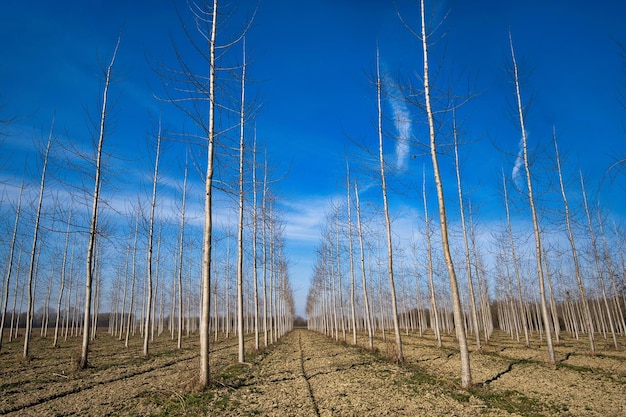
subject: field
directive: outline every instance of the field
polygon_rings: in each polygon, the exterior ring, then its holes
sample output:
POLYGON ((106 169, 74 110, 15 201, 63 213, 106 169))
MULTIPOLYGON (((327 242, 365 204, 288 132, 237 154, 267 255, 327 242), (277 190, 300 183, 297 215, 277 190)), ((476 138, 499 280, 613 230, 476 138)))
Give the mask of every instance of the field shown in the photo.
MULTIPOLYGON (((468 391, 459 388, 459 358, 452 336, 444 337, 444 347, 437 348, 432 336, 403 335, 405 363, 400 366, 393 361, 394 343, 377 335, 375 352, 352 346, 303 329, 296 329, 262 352, 249 351, 247 364, 236 364, 236 338, 222 339, 212 345, 211 370, 213 385, 208 391, 197 391, 198 337, 185 338, 182 351, 175 350, 175 342, 164 334, 153 342, 149 359, 141 357, 141 340, 136 336, 127 350, 122 342, 104 333, 98 334, 90 353, 91 367, 84 371, 76 371, 80 340, 74 339, 62 342, 60 348, 51 348, 51 339, 34 338, 29 360, 21 359, 22 339, 3 344, 0 354, 0 414, 20 416, 108 416, 123 415, 138 416, 199 415, 222 416, 397 416, 428 416, 435 415, 458 416, 622 416, 626 415, 626 351, 613 349, 599 336, 600 354, 589 355, 586 340, 562 340, 557 349, 557 366, 546 365, 546 348, 536 339, 528 349, 499 332, 482 351, 471 353, 474 387, 468 391)), ((247 338, 248 349, 254 343, 247 338)), ((367 341, 360 336, 359 345, 367 341)))

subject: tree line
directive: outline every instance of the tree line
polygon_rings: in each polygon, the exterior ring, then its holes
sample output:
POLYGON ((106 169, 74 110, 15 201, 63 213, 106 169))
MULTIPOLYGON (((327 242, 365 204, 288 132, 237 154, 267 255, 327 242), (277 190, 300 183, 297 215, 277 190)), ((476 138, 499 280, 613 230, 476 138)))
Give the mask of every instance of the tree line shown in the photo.
POLYGON ((502 169, 499 197, 486 202, 478 201, 469 190, 472 185, 464 178, 460 152, 472 146, 462 142, 464 133, 456 115, 471 104, 471 94, 459 94, 434 83, 433 72, 445 83, 441 68, 433 68, 430 61, 442 22, 429 21, 430 13, 422 0, 416 20, 411 22, 399 13, 399 21, 415 38, 422 54, 413 79, 403 82, 381 75, 379 52, 376 48, 376 69, 371 89, 376 98, 372 108, 377 121, 371 133, 378 141, 360 145, 357 151, 348 158, 342 198, 337 199, 325 219, 307 302, 308 327, 356 345, 358 334, 366 335, 371 350, 376 331, 385 339, 393 332, 397 360, 403 362, 402 337, 403 332, 432 332, 441 347, 441 333, 454 334, 459 346, 461 385, 468 388, 472 383, 469 348, 479 351, 497 328, 528 347, 534 337, 546 342, 547 362, 556 363, 554 348, 565 331, 570 337, 588 339, 590 353, 607 344, 617 350, 626 335, 624 316, 626 297, 625 235, 622 220, 590 197, 585 175, 572 169, 559 152, 559 138, 555 127, 543 156, 529 145, 527 130, 528 95, 516 54, 513 36, 510 32, 507 68, 511 87, 509 93, 519 140, 516 151, 502 154, 510 171, 502 169), (390 161, 390 149, 403 148, 404 153, 423 159, 422 184, 406 179, 420 174, 402 172, 399 161, 390 161), (477 213, 485 205, 499 210, 504 221, 482 226, 477 213), (405 209, 409 214, 393 213, 388 202, 395 197, 413 202, 424 211, 405 209), (421 142, 409 127, 418 124, 425 125, 421 142), (364 187, 373 197, 361 202, 364 187), (454 173, 454 178, 441 174, 443 169, 454 173))
MULTIPOLYGON (((233 32, 222 6, 216 1, 189 3, 186 10, 179 10, 182 44, 173 43, 174 64, 152 63, 164 87, 153 94, 160 106, 171 109, 156 118, 139 160, 131 163, 142 183, 121 181, 115 170, 125 163, 110 143, 115 115, 112 95, 124 89, 124 81, 116 75, 120 51, 124 46, 124 32, 119 35, 106 61, 101 64, 100 92, 97 110, 90 113, 92 142, 86 143, 57 128, 54 116, 47 137, 40 140, 39 165, 26 168, 3 185, 1 204, 5 231, 1 244, 2 274, 2 316, 0 320, 0 342, 23 338, 23 358, 30 358, 29 350, 35 326, 56 347, 70 336, 83 338, 79 368, 88 368, 90 347, 104 323, 108 332, 127 346, 135 339, 141 340, 144 356, 149 356, 151 341, 165 332, 181 349, 186 338, 200 337, 199 384, 204 388, 210 386, 209 347, 212 340, 237 336, 240 362, 246 361, 246 353, 269 346, 292 328, 295 309, 286 248, 284 217, 280 210, 281 199, 275 189, 278 179, 265 146, 258 142, 255 124, 258 104, 246 96, 248 62, 245 43, 253 16, 240 30, 233 32), (245 347, 244 334, 254 334, 254 346, 245 347), (174 111, 183 125, 166 120, 174 111), (35 184, 31 171, 37 171, 39 180, 35 184), (125 199, 118 199, 122 186, 125 199)), ((14 134, 12 117, 0 124, 3 135, 14 134)), ((1 160, 3 170, 9 171, 11 160, 1 160)))

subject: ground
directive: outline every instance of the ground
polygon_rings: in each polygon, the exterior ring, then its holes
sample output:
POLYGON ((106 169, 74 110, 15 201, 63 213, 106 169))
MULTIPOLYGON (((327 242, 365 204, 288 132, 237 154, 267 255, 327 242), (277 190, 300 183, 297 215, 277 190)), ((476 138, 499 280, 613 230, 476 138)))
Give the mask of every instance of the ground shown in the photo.
POLYGON ((50 338, 34 337, 29 360, 22 359, 22 339, 7 342, 5 337, 0 354, 0 415, 39 416, 166 416, 170 415, 247 416, 477 416, 626 416, 626 353, 623 348, 616 350, 600 335, 597 355, 590 355, 586 340, 564 339, 556 347, 557 365, 547 365, 547 350, 536 334, 530 349, 503 333, 496 333, 480 352, 471 352, 473 385, 468 391, 460 388, 459 354, 451 335, 445 335, 442 348, 438 348, 432 334, 403 334, 405 364, 394 362, 395 344, 388 333, 386 341, 378 333, 374 351, 365 350, 366 338, 359 334, 358 346, 351 346, 352 335, 329 337, 303 329, 295 329, 269 348, 253 352, 254 339, 247 338, 247 364, 237 364, 236 337, 222 338, 212 344, 211 364, 212 386, 205 391, 197 388, 198 343, 196 335, 184 339, 181 351, 167 333, 157 337, 151 345, 151 355, 145 359, 141 354, 142 342, 138 335, 131 339, 131 346, 125 349, 123 341, 100 332, 90 350, 90 367, 82 372, 76 369, 80 340, 72 337, 54 349, 50 338))

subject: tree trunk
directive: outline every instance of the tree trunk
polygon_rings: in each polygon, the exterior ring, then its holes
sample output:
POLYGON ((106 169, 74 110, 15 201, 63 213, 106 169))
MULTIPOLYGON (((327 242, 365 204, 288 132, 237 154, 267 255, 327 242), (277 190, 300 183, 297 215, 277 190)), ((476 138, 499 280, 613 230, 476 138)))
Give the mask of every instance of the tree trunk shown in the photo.
POLYGON ((401 336, 398 318, 398 314, 396 293, 393 269, 393 253, 391 224, 387 196, 387 192, 385 170, 385 164, 383 148, 382 113, 381 96, 382 84, 380 74, 379 53, 377 48, 377 80, 376 84, 377 90, 378 124, 379 154, 381 183, 386 230, 387 234, 387 269, 391 295, 392 314, 393 318, 395 337, 397 348, 397 358, 398 362, 404 362, 401 336))
POLYGON ((125 347, 128 347, 129 343, 129 339, 131 330, 131 324, 134 328, 134 320, 133 316, 134 310, 134 291, 135 283, 136 261, 136 256, 137 248, 139 216, 140 216, 138 207, 135 228, 135 233, 134 237, 133 248, 131 275, 131 285, 130 292, 129 307, 126 327, 125 340, 125 347))
POLYGON ((185 227, 185 211, 186 199, 187 179, 188 169, 187 158, 186 162, 184 174, 183 188, 181 210, 181 224, 180 228, 178 261, 179 265, 178 272, 178 290, 179 294, 178 301, 178 325, 177 346, 178 350, 182 348, 183 317, 183 285, 182 283, 183 267, 184 237, 185 227))
POLYGON ((594 232, 586 195, 586 194, 582 172, 580 174, 582 194, 583 194, 583 201, 588 222, 588 227, 592 245, 594 260, 595 260, 596 270, 600 284, 603 301, 614 345, 617 350, 618 347, 614 325, 613 316, 607 300, 606 289, 602 268, 600 264, 600 256, 597 247, 596 237, 594 232))
POLYGON ((149 337, 151 320, 153 320, 152 314, 153 294, 153 268, 152 264, 153 254, 153 246, 154 222, 156 202, 160 150, 161 138, 161 123, 159 119, 159 126, 157 136, 157 142, 153 180, 152 189, 152 197, 150 209, 149 231, 148 238, 147 269, 148 271, 147 294, 145 310, 144 335, 143 348, 143 356, 146 357, 149 355, 149 337))
POLYGON ((101 166, 106 124, 108 91, 111 80, 111 74, 121 38, 119 36, 109 65, 106 70, 101 113, 99 136, 96 157, 96 168, 94 184, 93 204, 92 207, 89 240, 86 257, 86 276, 84 314, 84 325, 83 338, 79 368, 84 370, 88 365, 88 358, 90 335, 89 329, 91 310, 92 287, 95 244, 97 231, 98 211, 101 183, 101 166))
POLYGON ((202 388, 208 387, 209 379, 210 311, 212 232, 212 197, 214 162, 215 132, 215 46, 217 31, 217 14, 218 0, 213 0, 211 15, 212 20, 209 44, 209 103, 207 149, 207 166, 205 180, 205 203, 202 257, 202 276, 201 293, 202 299, 200 333, 200 359, 199 382, 202 388))
POLYGON ((586 322, 585 325, 585 330, 588 335, 591 354, 595 353, 594 332, 593 322, 583 281, 582 274, 580 270, 580 264, 571 225, 569 206, 563 182, 560 158, 558 148, 556 135, 554 132, 553 136, 560 188, 565 210, 565 218, 570 246, 573 260, 575 273, 583 307, 586 322))
POLYGON ((244 167, 245 145, 245 136, 244 132, 245 122, 245 84, 246 64, 245 36, 243 42, 243 57, 241 87, 240 135, 239 150, 239 177, 238 228, 237 245, 238 249, 237 256, 237 274, 238 328, 238 360, 240 364, 245 362, 244 328, 243 283, 243 250, 244 206, 244 167))
POLYGON ((350 182, 349 167, 347 163, 346 171, 347 169, 347 212, 349 247, 349 259, 350 265, 349 265, 351 281, 351 291, 350 295, 351 299, 351 318, 353 338, 353 345, 357 345, 357 334, 356 311, 355 277, 353 253, 353 240, 352 229, 351 206, 351 200, 350 195, 351 187, 350 182))
POLYGON ((363 293, 364 297, 365 311, 365 320, 368 333, 368 345, 370 350, 374 349, 373 340, 373 335, 372 322, 370 312, 370 307, 367 289, 367 284, 364 252, 363 239, 363 235, 361 223, 360 208, 358 186, 355 182, 355 200, 357 216, 357 226, 359 238, 360 252, 360 257, 363 293))
POLYGON ((34 308, 34 285, 33 281, 36 280, 35 273, 35 255, 37 251, 37 247, 41 213, 46 174, 49 152, 52 140, 52 135, 54 124, 54 118, 53 118, 49 136, 44 157, 41 178, 38 203, 35 222, 35 226, 33 236, 33 241, 30 260, 28 283, 28 301, 24 342, 23 357, 28 358, 31 337, 34 308))
POLYGON ((430 225, 430 220, 427 207, 426 182, 425 168, 423 174, 423 185, 422 189, 425 220, 425 234, 427 246, 427 257, 430 294, 431 325, 436 337, 438 347, 442 347, 441 328, 439 321, 439 316, 436 299, 434 279, 433 262, 432 247, 430 225))
MULTIPOLYGON (((12 236, 10 249, 7 269, 7 273, 5 281, 5 289, 2 310, 2 315, 0 323, 0 349, 1 351, 4 331, 5 320, 8 302, 10 279, 12 271, 14 255, 16 246, 16 242, 21 206, 21 202, 24 186, 24 182, 22 182, 18 198, 15 217, 14 228, 12 236)), ((17 289, 17 281, 16 283, 16 291, 17 289)))
POLYGON ((439 169, 435 128, 433 112, 431 105, 428 59, 428 43, 425 24, 425 13, 424 0, 421 0, 421 32, 423 52, 424 69, 423 73, 424 95, 429 128, 430 144, 430 152, 438 198, 441 236, 445 261, 449 276, 451 293, 453 306, 455 328, 460 350, 461 362, 461 384, 463 388, 468 388, 471 384, 471 376, 470 361, 465 329, 463 322, 463 315, 455 269, 449 245, 448 227, 447 222, 443 187, 439 169))
POLYGON ((525 170, 529 204, 531 211, 535 241, 535 249, 537 272, 539 287, 542 319, 545 328, 549 359, 550 364, 554 364, 556 361, 552 339, 552 334, 551 327, 547 305, 545 291, 543 266, 542 257, 542 246, 540 229, 538 217, 535 205, 529 160, 526 131, 520 87, 517 63, 515 57, 511 35, 510 42, 511 54, 513 63, 514 79, 516 91, 517 107, 521 133, 522 141, 523 158, 525 170))

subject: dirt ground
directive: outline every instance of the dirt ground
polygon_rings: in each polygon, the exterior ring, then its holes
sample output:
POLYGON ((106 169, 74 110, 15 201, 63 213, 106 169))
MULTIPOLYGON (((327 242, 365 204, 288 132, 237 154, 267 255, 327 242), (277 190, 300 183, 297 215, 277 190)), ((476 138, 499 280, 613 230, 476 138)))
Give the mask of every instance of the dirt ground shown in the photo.
POLYGON ((60 348, 51 348, 51 339, 34 337, 29 360, 21 359, 23 339, 4 343, 0 355, 0 415, 29 416, 166 416, 171 415, 248 416, 508 416, 626 416, 626 352, 601 345, 597 355, 589 355, 586 340, 565 340, 556 347, 558 365, 547 365, 547 351, 537 338, 529 349, 499 333, 480 351, 470 353, 474 387, 466 391, 459 388, 459 356, 453 337, 445 335, 443 347, 438 348, 432 335, 403 334, 405 364, 394 364, 395 345, 389 334, 386 341, 377 335, 374 352, 363 349, 366 339, 361 335, 357 347, 330 338, 304 329, 296 329, 265 350, 252 353, 253 340, 247 338, 248 364, 237 364, 236 337, 212 344, 211 369, 213 385, 208 391, 198 391, 195 384, 199 359, 197 337, 185 339, 182 351, 175 349, 175 342, 164 334, 152 344, 150 358, 141 357, 141 340, 137 336, 126 349, 123 342, 101 333, 92 345, 89 370, 75 371, 80 341, 75 339, 62 342, 60 348))

